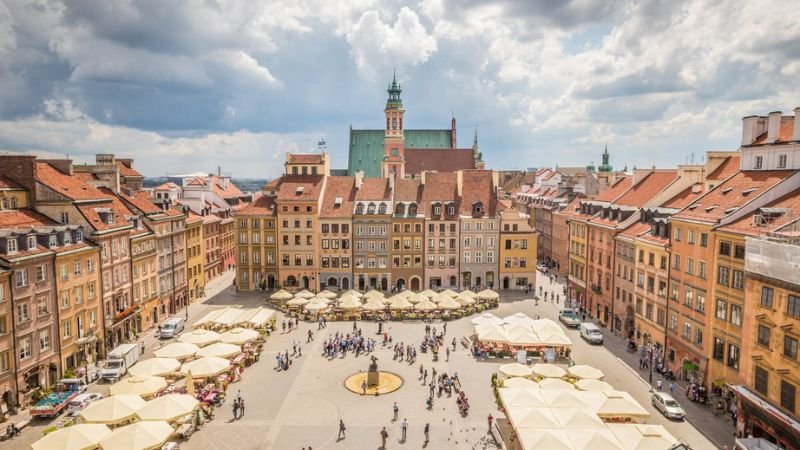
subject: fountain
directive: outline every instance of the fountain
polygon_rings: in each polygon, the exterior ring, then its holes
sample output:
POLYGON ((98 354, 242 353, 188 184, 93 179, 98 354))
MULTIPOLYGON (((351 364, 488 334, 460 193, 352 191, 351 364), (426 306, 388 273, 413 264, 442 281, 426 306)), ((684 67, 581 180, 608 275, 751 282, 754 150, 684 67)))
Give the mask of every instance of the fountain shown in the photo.
POLYGON ((400 376, 390 372, 378 370, 377 358, 373 355, 367 372, 360 372, 349 377, 345 381, 345 387, 352 392, 363 395, 372 395, 376 396, 393 392, 400 388, 403 384, 403 380, 400 376))

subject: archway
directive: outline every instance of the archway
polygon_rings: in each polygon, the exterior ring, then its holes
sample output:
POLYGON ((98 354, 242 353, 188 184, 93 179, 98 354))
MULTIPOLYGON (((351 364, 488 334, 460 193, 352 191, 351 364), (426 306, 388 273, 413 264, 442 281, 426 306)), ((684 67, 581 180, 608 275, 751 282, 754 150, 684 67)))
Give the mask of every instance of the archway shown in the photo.
POLYGON ((287 277, 286 282, 286 286, 291 287, 297 286, 297 280, 295 276, 291 276, 291 275, 287 277))
POLYGON ((397 291, 401 291, 406 288, 406 283, 405 279, 401 278, 398 278, 396 282, 396 289, 397 291))
POLYGON ((384 291, 388 290, 388 280, 386 277, 382 277, 381 280, 380 288, 383 292, 384 291))
POLYGON ((275 285, 275 277, 272 275, 268 275, 267 280, 267 285, 269 289, 274 289, 275 285))
POLYGON ((482 278, 479 276, 475 278, 475 286, 477 287, 481 287, 482 283, 482 278))
POLYGON ((469 289, 473 286, 471 286, 472 282, 472 276, 471 272, 463 272, 462 275, 462 288, 465 289, 469 289))
POLYGON ((410 289, 414 291, 419 291, 420 289, 420 279, 417 277, 412 277, 410 283, 410 289))
POLYGON ((362 276, 361 275, 358 279, 358 290, 360 291, 364 291, 365 289, 365 278, 362 276))
POLYGON ((456 287, 457 285, 457 277, 455 276, 451 276, 449 280, 450 284, 450 287, 456 287))
POLYGON ((302 286, 304 289, 308 289, 309 287, 309 277, 307 276, 303 276, 302 279, 302 286))
POLYGON ((504 277, 503 280, 503 289, 509 289, 510 282, 509 277, 504 277))
POLYGON ((341 289, 344 290, 349 290, 350 284, 349 285, 349 280, 347 277, 343 277, 341 281, 341 289))
POLYGON ((326 287, 338 287, 338 280, 334 277, 329 277, 327 280, 326 287))

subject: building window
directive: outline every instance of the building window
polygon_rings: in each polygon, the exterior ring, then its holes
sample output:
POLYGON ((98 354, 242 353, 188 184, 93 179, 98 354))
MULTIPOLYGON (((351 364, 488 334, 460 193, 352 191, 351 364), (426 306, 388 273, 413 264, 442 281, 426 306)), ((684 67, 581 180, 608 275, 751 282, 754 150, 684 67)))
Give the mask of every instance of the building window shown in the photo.
POLYGON ((701 233, 700 236, 700 246, 703 247, 707 247, 708 243, 708 234, 706 233, 701 233))
POLYGON ((730 271, 729 267, 725 266, 719 266, 718 271, 718 283, 721 285, 728 286, 729 284, 730 271))
POLYGON ((740 270, 733 270, 733 274, 732 285, 733 288, 739 290, 743 290, 744 286, 744 272, 740 270))
POLYGON ((727 366, 733 369, 738 371, 739 367, 740 350, 738 346, 730 343, 728 345, 728 355, 727 366))
POLYGON ((757 340, 758 344, 768 348, 770 341, 770 335, 771 331, 769 327, 759 324, 757 331, 757 340))
POLYGON ((674 254, 673 257, 673 269, 680 270, 681 264, 681 259, 680 255, 676 254, 674 254))
POLYGON ((792 359, 793 361, 797 361, 798 351, 798 340, 795 338, 785 334, 784 339, 784 344, 783 355, 788 358, 792 359))
POLYGON ((676 228, 675 231, 674 236, 674 240, 677 241, 681 241, 682 237, 682 229, 680 228, 676 228))
POLYGON ((790 294, 787 297, 787 310, 786 314, 796 318, 800 318, 800 297, 790 294))
POLYGON ((717 319, 724 321, 728 320, 727 319, 727 302, 721 299, 717 299, 716 302, 715 314, 717 319))
POLYGON ((27 286, 28 282, 27 271, 27 269, 21 269, 15 271, 15 281, 16 287, 22 287, 27 286))
POLYGON ((767 308, 772 308, 773 305, 774 291, 771 287, 762 286, 761 299, 761 305, 767 308))
POLYGON ((780 398, 781 406, 787 410, 794 414, 795 410, 796 392, 796 387, 792 384, 785 380, 781 380, 781 393, 780 398))
POLYGON ((698 261, 698 277, 702 279, 706 279, 706 263, 703 261, 698 261))
POLYGON ((725 256, 730 256, 731 250, 731 245, 729 242, 721 241, 720 243, 719 250, 719 254, 725 256))
POLYGON ((716 360, 723 361, 724 355, 725 341, 720 338, 715 336, 714 341, 712 352, 712 357, 716 360))
POLYGON ((730 323, 736 326, 741 327, 742 321, 742 307, 739 305, 731 303, 730 308, 730 323))
POLYGON ((19 357, 20 361, 25 360, 31 356, 32 352, 31 337, 25 337, 19 341, 19 357))
POLYGON ((763 395, 768 396, 768 380, 769 378, 767 370, 759 366, 755 366, 754 379, 754 386, 755 390, 763 395))
POLYGON ((780 156, 779 154, 778 164, 778 168, 786 168, 787 162, 787 155, 785 154, 781 154, 780 156))
POLYGON ((48 329, 44 329, 39 332, 40 346, 40 351, 45 351, 49 349, 50 347, 50 330, 48 329))
POLYGON ((761 169, 763 165, 763 157, 761 156, 756 156, 755 159, 754 165, 754 169, 761 169))

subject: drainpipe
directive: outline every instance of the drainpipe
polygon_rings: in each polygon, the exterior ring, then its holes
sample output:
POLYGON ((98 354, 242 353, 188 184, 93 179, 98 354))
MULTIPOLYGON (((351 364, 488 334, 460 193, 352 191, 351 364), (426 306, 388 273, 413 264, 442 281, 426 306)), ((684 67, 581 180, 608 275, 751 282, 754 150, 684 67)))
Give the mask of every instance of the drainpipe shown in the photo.
POLYGON ((15 283, 13 272, 9 279, 10 305, 11 305, 12 321, 11 327, 14 364, 15 368, 14 381, 15 389, 13 401, 13 408, 16 409, 19 404, 19 377, 20 371, 18 365, 18 360, 17 337, 15 325, 17 321, 16 312, 16 306, 14 296, 14 294, 11 283, 15 283))

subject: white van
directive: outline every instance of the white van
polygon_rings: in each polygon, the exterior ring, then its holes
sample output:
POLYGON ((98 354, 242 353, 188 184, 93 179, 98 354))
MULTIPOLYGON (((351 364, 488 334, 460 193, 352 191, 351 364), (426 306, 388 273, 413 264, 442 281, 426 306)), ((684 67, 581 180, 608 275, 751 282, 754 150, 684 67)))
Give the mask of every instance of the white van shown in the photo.
POLYGON ((599 327, 597 327, 594 323, 587 322, 581 323, 579 328, 581 337, 591 344, 598 344, 598 345, 603 343, 603 335, 599 327))
POLYGON ((160 335, 159 333, 161 339, 170 339, 175 337, 184 330, 185 318, 170 318, 163 323, 160 329, 160 335))

